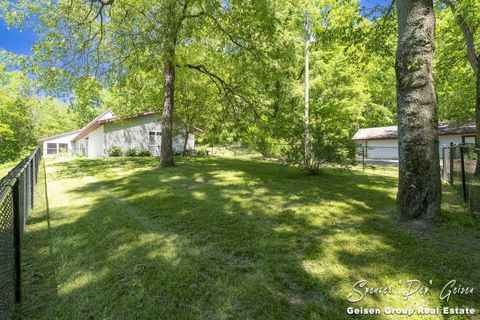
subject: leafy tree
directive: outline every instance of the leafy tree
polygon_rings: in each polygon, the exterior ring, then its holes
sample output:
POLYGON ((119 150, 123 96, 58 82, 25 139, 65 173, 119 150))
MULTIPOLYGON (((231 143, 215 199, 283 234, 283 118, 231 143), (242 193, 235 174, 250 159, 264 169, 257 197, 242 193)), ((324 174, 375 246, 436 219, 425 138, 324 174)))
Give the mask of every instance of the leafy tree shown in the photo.
POLYGON ((219 86, 230 102, 241 102, 253 109, 253 102, 244 94, 239 94, 234 79, 238 79, 253 68, 239 69, 255 60, 253 54, 249 59, 247 52, 258 52, 269 44, 265 39, 275 29, 274 12, 270 1, 247 0, 235 1, 211 0, 207 1, 191 0, 136 1, 122 0, 104 0, 57 2, 46 0, 13 3, 3 0, 0 5, 10 24, 28 23, 26 18, 33 17, 30 23, 35 24, 41 40, 34 47, 35 59, 32 69, 39 74, 49 87, 66 90, 81 77, 93 77, 105 84, 114 85, 126 75, 131 77, 142 72, 161 74, 163 79, 162 126, 162 166, 174 166, 172 148, 172 122, 174 115, 175 77, 177 67, 190 68, 206 75, 219 86), (206 53, 196 56, 178 56, 179 51, 191 49, 206 52, 228 64, 234 61, 243 63, 234 71, 224 68, 229 77, 216 73, 203 61, 199 61, 198 57, 205 57, 206 53))
POLYGON ((38 139, 62 133, 76 128, 71 115, 67 110, 67 106, 54 99, 46 97, 40 97, 35 94, 36 90, 35 81, 28 78, 25 72, 18 71, 10 72, 6 72, 4 66, 0 64, 0 163, 15 160, 26 153, 37 144, 38 139))
MULTIPOLYGON (((303 138, 304 82, 303 11, 305 7, 292 3, 277 7, 276 15, 283 27, 291 33, 279 39, 277 51, 285 58, 280 65, 283 72, 278 72, 266 95, 269 103, 262 113, 260 120, 251 128, 252 136, 257 138, 257 145, 268 152, 267 144, 271 146, 281 146, 291 162, 302 165, 307 164, 307 169, 312 173, 317 172, 320 166, 329 163, 343 163, 354 154, 354 145, 350 139, 359 126, 372 125, 383 125, 393 123, 395 118, 394 61, 390 56, 390 64, 385 64, 386 54, 379 55, 372 48, 375 43, 369 36, 378 26, 360 15, 358 4, 350 2, 324 1, 317 6, 310 0, 303 3, 309 8, 313 22, 313 29, 317 40, 310 49, 310 112, 311 152, 307 160, 303 138), (281 48, 291 48, 288 53, 283 53, 281 48)), ((387 38, 392 43, 393 34, 387 38)))
POLYGON ((4 162, 14 160, 21 154, 26 151, 28 147, 35 144, 35 139, 33 133, 33 126, 31 120, 32 105, 30 84, 25 73, 19 72, 6 72, 4 66, 0 66, 0 163, 4 162))
POLYGON ((178 88, 175 99, 177 107, 174 122, 179 130, 177 131, 183 138, 183 156, 187 151, 188 135, 197 133, 197 130, 207 127, 213 118, 212 115, 220 110, 220 102, 216 94, 216 89, 209 79, 188 69, 183 69, 179 74, 178 88))
POLYGON ((33 103, 30 122, 31 121, 33 125, 33 134, 36 140, 74 130, 79 128, 77 120, 74 114, 68 111, 68 106, 55 99, 47 97, 32 97, 32 105, 33 103))
POLYGON ((78 126, 81 127, 88 123, 102 112, 105 108, 103 99, 106 93, 102 91, 101 85, 99 83, 95 78, 89 77, 83 77, 74 83, 73 90, 73 94, 70 98, 71 102, 69 106, 70 111, 74 114, 74 117, 78 126))
POLYGON ((439 118, 443 120, 464 121, 469 121, 474 119, 475 109, 475 75, 468 62, 462 33, 451 10, 447 7, 441 5, 437 5, 436 47, 434 68, 435 72, 435 82, 438 96, 439 118))

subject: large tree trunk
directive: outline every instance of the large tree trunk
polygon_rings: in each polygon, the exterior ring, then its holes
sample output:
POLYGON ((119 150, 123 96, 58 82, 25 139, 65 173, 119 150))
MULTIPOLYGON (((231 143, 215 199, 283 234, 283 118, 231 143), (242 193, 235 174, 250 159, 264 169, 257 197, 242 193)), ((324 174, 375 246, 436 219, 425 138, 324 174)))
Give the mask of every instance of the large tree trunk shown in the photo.
MULTIPOLYGON (((479 148, 480 146, 480 72, 475 73, 476 81, 476 104, 475 111, 476 131, 476 147, 479 148)), ((477 161, 476 165, 475 174, 476 176, 480 176, 480 155, 478 151, 477 153, 477 161)))
POLYGON ((441 190, 439 156, 438 123, 436 104, 436 95, 433 82, 432 61, 434 50, 434 37, 435 19, 433 7, 433 0, 403 0, 397 1, 398 13, 398 45, 396 63, 397 89, 397 104, 399 147, 399 182, 397 198, 397 208, 399 217, 402 221, 415 219, 432 220, 439 216, 441 200, 441 190))
POLYGON ((479 71, 476 75, 476 146, 478 147, 480 144, 480 73, 479 71))
POLYGON ((173 0, 169 5, 167 10, 166 25, 165 27, 167 32, 164 44, 164 96, 163 105, 161 151, 161 167, 168 167, 175 166, 173 156, 173 121, 174 103, 175 81, 175 59, 176 45, 177 29, 175 21, 175 3, 173 0))
POLYGON ((166 58, 164 65, 164 97, 163 106, 162 125, 161 148, 161 167, 167 167, 174 166, 173 153, 173 121, 174 101, 175 79, 175 68, 173 60, 175 58, 166 58))

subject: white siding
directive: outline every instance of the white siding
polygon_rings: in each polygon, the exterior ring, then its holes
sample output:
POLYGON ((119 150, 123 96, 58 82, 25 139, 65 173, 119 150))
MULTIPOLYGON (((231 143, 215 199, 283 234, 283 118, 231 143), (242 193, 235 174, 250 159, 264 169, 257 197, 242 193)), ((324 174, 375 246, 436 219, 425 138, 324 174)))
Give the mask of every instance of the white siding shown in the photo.
POLYGON ((84 139, 86 138, 80 138, 79 140, 75 141, 73 146, 75 153, 82 154, 86 155, 87 147, 87 141, 84 139))
POLYGON ((138 150, 150 150, 153 155, 159 156, 160 144, 151 146, 149 143, 149 132, 161 132, 161 125, 159 121, 159 115, 155 114, 153 115, 125 120, 121 120, 110 123, 106 123, 104 126, 105 137, 105 143, 104 156, 107 156, 112 147, 118 146, 124 151, 130 148, 134 148, 138 150))
POLYGON ((64 143, 68 145, 68 151, 71 152, 74 148, 72 143, 71 140, 79 133, 77 132, 73 132, 61 136, 55 137, 42 141, 42 145, 43 155, 47 156, 47 144, 50 143, 55 143, 57 148, 57 155, 59 151, 59 145, 60 143, 64 143))
MULTIPOLYGON (((117 146, 121 148, 124 152, 130 148, 134 148, 139 151, 144 150, 148 150, 155 156, 160 156, 160 136, 157 143, 151 145, 149 141, 149 132, 162 132, 159 114, 153 114, 151 115, 130 119, 117 121, 110 123, 106 123, 104 126, 104 156, 107 156, 112 147, 117 146)), ((173 146, 174 150, 179 152, 183 150, 184 137, 175 131, 176 135, 173 140, 173 146)), ((187 148, 193 150, 195 145, 194 139, 194 135, 190 135, 187 144, 187 148)))
POLYGON ((195 136, 192 134, 190 134, 188 140, 187 145, 187 149, 192 150, 196 149, 195 148, 195 136))
POLYGON ((383 140, 370 140, 366 142, 364 140, 358 143, 364 147, 367 146, 366 157, 368 159, 398 159, 398 144, 397 139, 387 139, 383 140))
MULTIPOLYGON (((357 141, 357 145, 363 146, 368 145, 366 157, 368 159, 391 159, 398 160, 398 139, 386 139, 384 140, 379 140, 357 141)), ((442 159, 442 147, 451 145, 450 143, 458 144, 462 143, 462 135, 440 135, 439 138, 439 154, 442 159)), ((357 155, 357 158, 361 158, 361 156, 357 155)))
MULTIPOLYGON (((160 114, 152 114, 144 116, 123 120, 116 120, 112 122, 107 122, 85 136, 72 143, 72 141, 79 133, 79 131, 52 138, 41 142, 43 146, 44 153, 46 156, 47 143, 57 143, 56 148, 58 152, 58 143, 64 143, 68 144, 68 151, 71 152, 81 153, 90 158, 103 157, 107 156, 112 147, 117 146, 121 148, 124 152, 130 148, 134 148, 139 151, 144 150, 150 150, 153 156, 160 156, 161 138, 159 134, 153 146, 150 142, 149 135, 150 132, 161 133, 160 114)), ((174 150, 179 152, 183 150, 184 138, 181 133, 174 126, 174 133, 173 146, 174 150)), ((113 114, 110 110, 104 113, 82 129, 88 129, 94 121, 111 118, 113 114)), ((193 150, 195 146, 195 136, 192 134, 188 136, 187 149, 193 150)))
POLYGON ((439 143, 440 149, 445 146, 449 146, 451 142, 455 144, 459 144, 462 143, 462 135, 441 135, 443 136, 439 136, 439 143))
POLYGON ((104 143, 104 133, 103 126, 102 126, 92 132, 88 135, 88 153, 87 157, 91 158, 102 157, 103 157, 104 143))

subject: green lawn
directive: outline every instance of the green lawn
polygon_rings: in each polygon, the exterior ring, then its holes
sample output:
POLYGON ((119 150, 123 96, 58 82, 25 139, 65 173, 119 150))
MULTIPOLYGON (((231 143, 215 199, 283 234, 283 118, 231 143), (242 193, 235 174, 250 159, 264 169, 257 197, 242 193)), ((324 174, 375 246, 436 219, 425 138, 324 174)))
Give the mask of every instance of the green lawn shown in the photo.
MULTIPOLYGON (((42 179, 37 197, 37 208, 29 219, 24 244, 23 284, 24 302, 19 314, 28 319, 352 319, 345 314, 352 285, 360 279, 368 279, 370 286, 393 286, 394 294, 368 297, 356 306, 371 307, 467 306, 480 309, 480 294, 452 297, 448 303, 439 301, 439 291, 448 280, 455 279, 464 285, 480 287, 480 225, 468 216, 460 199, 448 186, 444 187, 444 211, 442 221, 432 229, 400 225, 395 220, 396 170, 392 168, 350 172, 330 168, 318 177, 306 176, 299 170, 274 163, 235 159, 191 158, 179 160, 177 168, 159 169, 155 159, 125 159, 81 160, 47 163, 49 213, 46 209, 42 179), (401 296, 399 280, 434 280, 428 295, 414 295, 407 301, 401 296)), ((360 319, 399 319, 385 316, 365 316, 360 319)), ((470 319, 459 315, 448 319, 470 319)), ((429 316, 424 319, 443 318, 429 316)))
POLYGON ((0 179, 7 175, 9 171, 13 169, 20 161, 20 160, 18 161, 11 162, 5 163, 0 165, 0 179))

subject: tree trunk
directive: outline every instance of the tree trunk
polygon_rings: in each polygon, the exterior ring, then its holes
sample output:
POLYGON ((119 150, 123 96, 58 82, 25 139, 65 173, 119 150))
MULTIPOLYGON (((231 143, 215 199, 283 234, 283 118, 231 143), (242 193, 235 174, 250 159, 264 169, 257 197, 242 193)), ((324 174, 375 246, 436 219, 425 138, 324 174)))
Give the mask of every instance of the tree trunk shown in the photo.
POLYGON ((167 58, 164 63, 164 97, 163 106, 162 125, 161 148, 161 167, 167 167, 174 166, 173 153, 173 127, 172 123, 173 121, 174 101, 175 79, 175 67, 171 57, 171 59, 167 58))
POLYGON ((183 155, 184 157, 187 153, 187 148, 189 135, 189 131, 187 129, 185 132, 184 142, 183 149, 183 155))
POLYGON ((402 0, 397 2, 398 12, 398 44, 396 62, 398 133, 399 141, 399 182, 397 198, 397 208, 399 217, 402 221, 415 219, 432 220, 440 214, 441 194, 438 130, 438 122, 436 106, 436 95, 433 82, 432 61, 434 50, 434 37, 435 19, 433 7, 433 0, 402 0))
POLYGON ((164 93, 163 106, 162 125, 161 148, 161 167, 168 167, 175 166, 173 156, 173 121, 174 103, 175 81, 175 64, 176 42, 177 31, 174 18, 175 16, 175 3, 171 2, 168 8, 165 27, 167 31, 164 46, 164 53, 163 57, 164 61, 164 93))
MULTIPOLYGON (((476 147, 480 149, 480 72, 475 73, 476 83, 476 102, 475 111, 476 131, 476 147)), ((479 152, 475 152, 477 153, 477 160, 475 172, 475 176, 480 176, 480 156, 479 152)))

